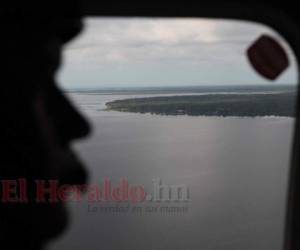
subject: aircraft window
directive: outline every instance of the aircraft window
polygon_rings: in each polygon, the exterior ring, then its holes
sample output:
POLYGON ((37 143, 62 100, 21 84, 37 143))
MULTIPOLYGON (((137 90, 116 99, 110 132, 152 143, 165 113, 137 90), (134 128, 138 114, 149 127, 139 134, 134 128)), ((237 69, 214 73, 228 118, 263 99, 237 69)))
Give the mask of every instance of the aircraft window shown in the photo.
POLYGON ((130 249, 151 249, 194 250, 198 249, 247 250, 281 249, 283 244, 284 222, 288 175, 292 145, 298 75, 296 59, 287 42, 275 31, 261 24, 241 21, 205 19, 109 18, 86 18, 84 31, 64 49, 64 64, 57 77, 66 94, 92 123, 93 133, 89 139, 73 145, 89 168, 92 188, 80 200, 69 204, 75 216, 69 232, 52 245, 51 249, 130 249), (74 243, 78 237, 82 240, 74 243))

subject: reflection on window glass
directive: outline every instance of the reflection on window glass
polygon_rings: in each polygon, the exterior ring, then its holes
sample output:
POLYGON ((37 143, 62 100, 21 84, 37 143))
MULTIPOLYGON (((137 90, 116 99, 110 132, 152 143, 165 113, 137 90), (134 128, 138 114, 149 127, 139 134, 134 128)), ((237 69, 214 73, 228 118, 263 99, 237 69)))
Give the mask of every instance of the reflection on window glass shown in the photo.
POLYGON ((297 72, 296 60, 290 48, 281 36, 266 26, 248 22, 205 19, 146 19, 88 18, 85 22, 85 29, 79 37, 65 47, 63 68, 58 76, 61 86, 66 93, 90 120, 94 129, 93 134, 88 141, 74 145, 89 167, 93 187, 80 202, 69 202, 74 214, 72 229, 52 247, 54 249, 83 249, 87 247, 91 249, 164 249, 181 250, 185 249, 260 250, 282 248, 288 170, 292 141, 296 94, 297 72), (274 81, 267 80, 254 71, 247 58, 247 49, 262 35, 270 36, 284 48, 290 63, 288 68, 274 81))

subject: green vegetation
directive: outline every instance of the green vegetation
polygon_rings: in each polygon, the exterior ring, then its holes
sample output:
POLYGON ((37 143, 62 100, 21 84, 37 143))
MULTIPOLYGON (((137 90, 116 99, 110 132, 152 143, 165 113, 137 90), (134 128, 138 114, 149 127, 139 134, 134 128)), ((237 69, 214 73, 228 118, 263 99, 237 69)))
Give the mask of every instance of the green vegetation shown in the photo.
POLYGON ((107 110, 112 110, 124 112, 146 113, 166 115, 179 115, 202 116, 239 116, 244 117, 267 116, 280 116, 293 117, 295 116, 296 94, 295 92, 286 92, 284 93, 275 93, 237 94, 210 94, 186 96, 153 97, 118 100, 106 103, 107 110))

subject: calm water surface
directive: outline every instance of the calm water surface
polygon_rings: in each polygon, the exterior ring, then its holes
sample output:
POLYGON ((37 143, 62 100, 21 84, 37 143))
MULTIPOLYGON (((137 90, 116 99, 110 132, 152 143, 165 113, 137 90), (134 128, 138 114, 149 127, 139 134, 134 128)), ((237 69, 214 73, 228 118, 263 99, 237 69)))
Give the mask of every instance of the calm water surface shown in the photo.
MULTIPOLYGON (((144 114, 135 114, 103 111, 106 102, 118 99, 123 99, 137 96, 95 95, 72 93, 70 96, 92 123, 93 133, 88 140, 76 143, 75 148, 90 169, 90 183, 102 184, 104 177, 108 177, 117 184, 120 177, 126 177, 131 184, 144 185, 151 193, 152 179, 159 178, 166 184, 183 184, 189 187, 190 198, 188 202, 169 203, 166 205, 184 206, 187 211, 174 213, 149 212, 135 213, 130 210, 121 212, 90 211, 87 201, 69 203, 72 216, 70 228, 63 236, 48 247, 53 250, 74 249, 109 249, 148 250, 152 249, 173 250, 277 250, 281 249, 283 237, 284 204, 286 193, 288 168, 294 119, 277 117, 260 118, 164 116, 144 114)), ((166 203, 147 202, 147 206, 160 207, 166 203)), ((97 208, 113 204, 92 204, 97 208)), ((129 204, 131 209, 135 204, 129 204)))

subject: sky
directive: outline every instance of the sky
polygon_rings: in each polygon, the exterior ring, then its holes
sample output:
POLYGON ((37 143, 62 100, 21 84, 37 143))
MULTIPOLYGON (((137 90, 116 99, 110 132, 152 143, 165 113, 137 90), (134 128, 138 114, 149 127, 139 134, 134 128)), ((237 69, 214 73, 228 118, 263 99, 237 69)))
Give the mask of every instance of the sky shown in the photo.
POLYGON ((63 64, 57 76, 59 84, 65 89, 88 88, 105 88, 175 86, 229 85, 278 84, 296 84, 297 80, 296 61, 292 52, 286 42, 275 32, 269 28, 260 24, 240 21, 205 19, 198 19, 116 18, 86 18, 84 31, 69 44, 65 45, 63 53, 63 64), (245 53, 248 47, 262 34, 268 34, 277 39, 284 47, 288 53, 291 65, 275 82, 271 82, 258 75, 249 64, 245 53))

